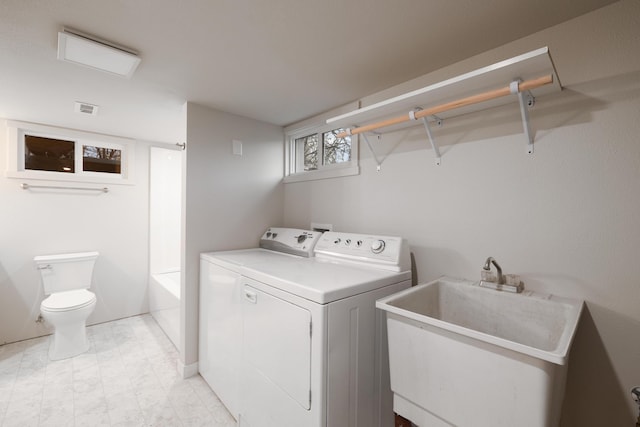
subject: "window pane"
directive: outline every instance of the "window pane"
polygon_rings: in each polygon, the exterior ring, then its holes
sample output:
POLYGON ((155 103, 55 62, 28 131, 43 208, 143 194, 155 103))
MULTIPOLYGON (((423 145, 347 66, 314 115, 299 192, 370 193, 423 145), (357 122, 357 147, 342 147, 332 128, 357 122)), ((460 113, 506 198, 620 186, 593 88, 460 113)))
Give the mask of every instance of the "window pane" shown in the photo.
POLYGON ((323 134, 323 139, 324 155, 323 164, 333 164, 351 161, 351 136, 346 136, 343 138, 338 138, 336 135, 344 131, 344 129, 337 129, 323 134))
POLYGON ((121 173, 121 150, 108 148, 83 145, 83 171, 94 172, 114 173, 119 174, 121 173))
POLYGON ((74 149, 75 145, 74 141, 69 141, 29 135, 25 135, 25 170, 32 170, 55 171, 59 172, 74 173, 74 149))
POLYGON ((300 150, 303 157, 304 171, 315 170, 318 168, 318 134, 314 134, 307 136, 295 139, 295 145, 299 151, 300 150))

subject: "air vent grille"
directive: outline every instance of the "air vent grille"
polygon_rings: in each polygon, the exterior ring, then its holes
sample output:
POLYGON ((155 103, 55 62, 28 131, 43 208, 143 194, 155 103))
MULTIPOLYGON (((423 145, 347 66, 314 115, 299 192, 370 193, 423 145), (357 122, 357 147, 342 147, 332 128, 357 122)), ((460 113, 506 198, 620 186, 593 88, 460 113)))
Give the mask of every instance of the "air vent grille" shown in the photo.
POLYGON ((96 116, 98 111, 98 106, 96 105, 86 103, 82 102, 76 102, 75 105, 74 111, 78 113, 85 114, 93 116, 96 116))

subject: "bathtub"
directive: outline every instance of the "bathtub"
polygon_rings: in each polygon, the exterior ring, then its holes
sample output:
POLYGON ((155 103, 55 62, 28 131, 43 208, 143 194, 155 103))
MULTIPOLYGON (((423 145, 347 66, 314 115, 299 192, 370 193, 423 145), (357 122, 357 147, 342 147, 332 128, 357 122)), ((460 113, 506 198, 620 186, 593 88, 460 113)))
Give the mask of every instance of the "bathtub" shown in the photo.
POLYGON ((171 271, 169 272, 150 274, 149 291, 149 298, 150 312, 153 317, 178 350, 179 346, 180 338, 179 332, 180 328, 180 271, 171 271))

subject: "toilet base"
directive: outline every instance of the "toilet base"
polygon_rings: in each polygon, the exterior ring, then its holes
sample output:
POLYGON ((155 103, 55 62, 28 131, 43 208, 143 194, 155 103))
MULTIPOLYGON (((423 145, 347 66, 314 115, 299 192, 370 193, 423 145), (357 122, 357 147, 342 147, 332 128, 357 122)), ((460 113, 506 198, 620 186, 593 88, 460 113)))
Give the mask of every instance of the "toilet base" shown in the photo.
POLYGON ((90 346, 86 334, 86 325, 84 321, 73 324, 57 325, 54 333, 51 339, 51 343, 49 349, 49 359, 53 361, 65 359, 73 357, 88 351, 90 346))

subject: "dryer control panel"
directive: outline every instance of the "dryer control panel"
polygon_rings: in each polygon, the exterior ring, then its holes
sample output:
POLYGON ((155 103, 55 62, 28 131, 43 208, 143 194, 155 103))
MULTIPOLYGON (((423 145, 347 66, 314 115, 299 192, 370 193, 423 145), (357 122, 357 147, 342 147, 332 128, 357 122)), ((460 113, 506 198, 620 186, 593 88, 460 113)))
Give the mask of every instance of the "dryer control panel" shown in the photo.
POLYGON ((314 256, 314 248, 322 233, 316 231, 290 228, 270 227, 262 236, 260 240, 260 247, 271 250, 306 257, 310 257, 314 256))
POLYGON ((320 258, 328 258, 337 261, 346 261, 394 271, 405 271, 410 270, 410 256, 407 242, 403 238, 396 236, 386 236, 327 231, 323 234, 317 244, 315 250, 316 256, 320 258))

